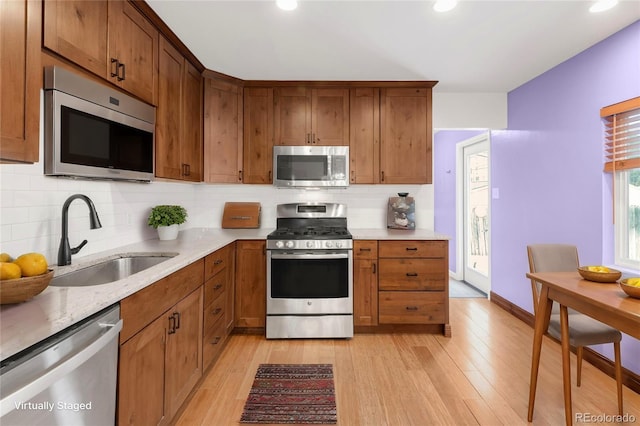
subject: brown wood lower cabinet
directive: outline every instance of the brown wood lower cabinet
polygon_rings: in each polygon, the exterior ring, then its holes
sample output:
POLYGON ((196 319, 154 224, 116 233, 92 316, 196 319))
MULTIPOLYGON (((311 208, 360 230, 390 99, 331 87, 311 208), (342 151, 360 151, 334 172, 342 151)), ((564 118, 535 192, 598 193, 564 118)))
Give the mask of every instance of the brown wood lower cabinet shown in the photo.
POLYGON ((440 330, 446 336, 450 336, 448 282, 448 240, 422 241, 409 240, 383 241, 356 241, 354 243, 354 325, 366 331, 400 330, 408 326, 407 330, 423 331, 433 329, 440 330))
POLYGON ((353 282, 354 294, 353 298, 354 304, 354 326, 374 326, 378 324, 378 277, 377 273, 378 251, 378 242, 374 240, 369 241, 359 240, 354 241, 353 253, 354 265, 353 282))
POLYGON ((237 241, 236 258, 236 287, 235 310, 235 326, 242 328, 266 327, 266 244, 265 240, 259 241, 237 241))
POLYGON ((201 376, 202 372, 203 285, 204 260, 200 260, 139 291, 121 301, 121 317, 124 323, 121 335, 118 392, 118 425, 146 424, 164 424, 170 422, 201 376))
POLYGON ((207 369, 220 352, 228 336, 233 329, 234 293, 234 286, 235 242, 205 257, 204 307, 203 314, 203 370, 207 369))

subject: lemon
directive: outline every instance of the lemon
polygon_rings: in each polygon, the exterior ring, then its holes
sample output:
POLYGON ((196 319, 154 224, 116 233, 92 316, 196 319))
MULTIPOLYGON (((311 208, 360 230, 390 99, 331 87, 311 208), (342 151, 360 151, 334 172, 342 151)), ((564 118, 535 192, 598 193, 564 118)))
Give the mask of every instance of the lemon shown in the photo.
POLYGON ((14 262, 16 264, 21 268, 22 276, 26 277, 35 276, 43 274, 47 272, 48 265, 45 256, 39 253, 27 253, 18 257, 14 262))
POLYGON ((13 260, 13 258, 7 253, 0 253, 0 262, 12 262, 13 260))
POLYGON ((9 262, 0 262, 0 280, 7 280, 19 278, 21 277, 21 268, 17 265, 13 263, 9 262))
POLYGON ((627 285, 633 286, 636 287, 640 287, 640 277, 633 277, 635 278, 630 278, 626 281, 627 285))

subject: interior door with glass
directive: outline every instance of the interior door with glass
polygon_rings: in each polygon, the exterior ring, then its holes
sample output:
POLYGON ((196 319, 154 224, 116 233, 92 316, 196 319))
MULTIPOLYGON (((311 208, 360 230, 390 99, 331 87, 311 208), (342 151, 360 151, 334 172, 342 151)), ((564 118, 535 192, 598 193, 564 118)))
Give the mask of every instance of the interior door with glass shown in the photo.
POLYGON ((463 147, 464 187, 463 207, 464 281, 489 295, 490 290, 489 267, 490 263, 489 250, 490 203, 489 176, 490 169, 489 152, 489 141, 487 137, 475 141, 463 147))

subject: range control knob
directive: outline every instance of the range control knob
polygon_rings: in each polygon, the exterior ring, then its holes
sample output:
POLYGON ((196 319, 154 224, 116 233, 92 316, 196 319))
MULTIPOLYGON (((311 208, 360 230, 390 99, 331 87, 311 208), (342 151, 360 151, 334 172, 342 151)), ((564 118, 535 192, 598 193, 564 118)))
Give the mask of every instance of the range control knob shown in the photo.
POLYGON ((340 241, 336 241, 336 246, 337 248, 341 248, 343 245, 344 244, 340 241))
POLYGON ((284 242, 282 241, 277 241, 275 244, 277 248, 283 248, 284 246, 284 242))
POLYGON ((294 242, 292 241, 287 241, 285 244, 286 247, 289 248, 293 248, 294 246, 294 242))
POLYGON ((306 247, 309 248, 313 248, 314 244, 313 241, 307 241, 306 243, 306 247))
POLYGON ((325 244, 327 248, 329 248, 333 247, 333 242, 331 241, 327 241, 325 244))

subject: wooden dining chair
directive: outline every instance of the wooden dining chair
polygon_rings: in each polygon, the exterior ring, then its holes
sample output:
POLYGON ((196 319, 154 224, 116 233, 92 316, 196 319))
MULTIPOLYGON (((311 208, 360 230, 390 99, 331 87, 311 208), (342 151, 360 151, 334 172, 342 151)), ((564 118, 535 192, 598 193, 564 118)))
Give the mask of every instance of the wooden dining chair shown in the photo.
MULTIPOLYGON (((621 335, 620 331, 590 317, 568 308, 569 338, 570 345, 576 348, 577 364, 577 386, 581 386, 581 375, 583 351, 583 347, 598 344, 613 343, 615 360, 615 375, 617 384, 618 404, 619 415, 623 415, 622 380, 622 373, 620 347, 621 335)), ((536 244, 527 246, 530 272, 563 272, 576 271, 579 265, 578 254, 576 246, 565 244, 536 244)), ((558 304, 554 302, 547 333, 557 340, 561 340, 560 309, 558 304)), ((540 294, 540 284, 531 279, 533 299, 534 314, 539 315, 538 306, 540 294)))

